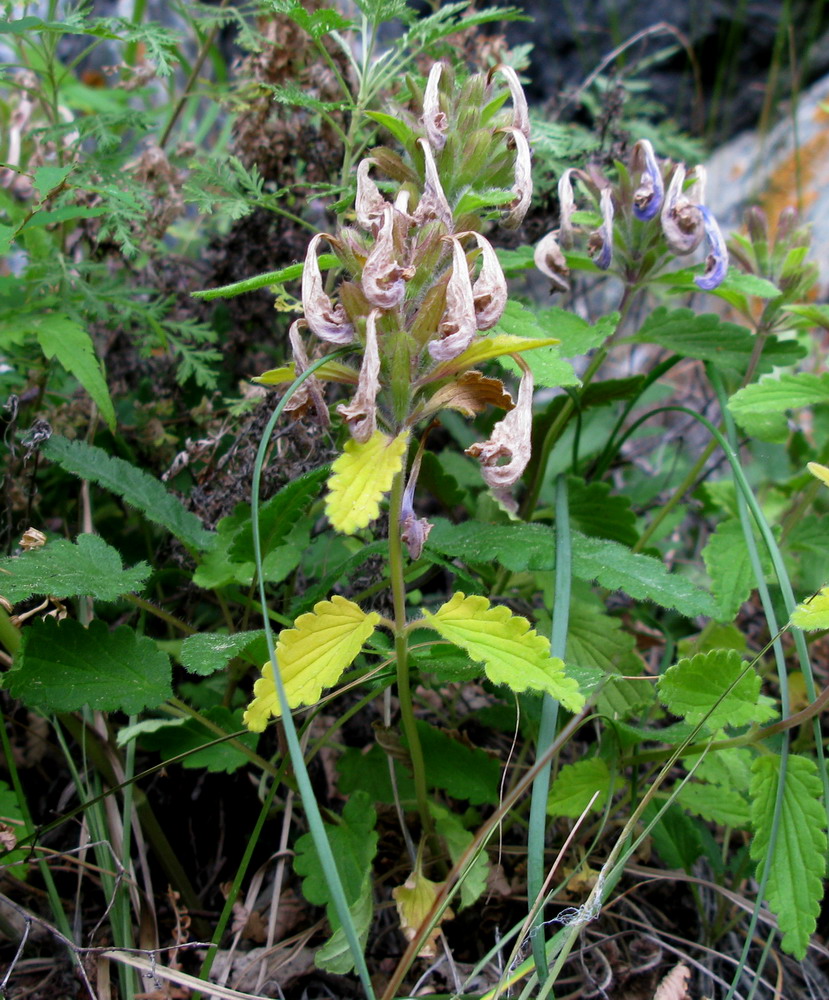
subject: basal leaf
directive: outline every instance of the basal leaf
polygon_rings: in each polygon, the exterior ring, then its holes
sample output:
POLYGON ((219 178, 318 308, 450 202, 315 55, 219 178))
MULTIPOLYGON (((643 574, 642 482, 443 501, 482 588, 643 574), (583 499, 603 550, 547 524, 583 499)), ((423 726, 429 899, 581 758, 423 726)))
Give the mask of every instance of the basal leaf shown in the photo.
POLYGON ((767 375, 757 383, 739 390, 729 399, 728 407, 738 421, 742 416, 751 414, 766 415, 804 407, 829 401, 829 373, 817 375, 807 371, 776 376, 767 375))
MULTIPOLYGON (((419 867, 409 876, 404 884, 393 889, 392 894, 396 904, 401 929, 407 940, 412 940, 417 934, 435 902, 442 885, 425 877, 419 867)), ((436 940, 440 930, 440 923, 453 917, 453 911, 446 908, 425 941, 419 953, 419 957, 434 958, 437 947, 436 940)))
POLYGON ((769 905, 778 918, 778 925, 783 934, 782 948, 799 959, 805 958, 810 936, 814 931, 823 896, 823 880, 827 847, 826 814, 822 804, 822 787, 815 762, 810 759, 792 754, 788 756, 781 815, 774 850, 769 857, 769 849, 781 764, 779 756, 767 754, 757 758, 753 765, 751 817, 754 835, 750 842, 751 857, 758 862, 757 876, 758 882, 768 869, 766 892, 769 905))
POLYGON ((755 669, 745 662, 737 651, 731 649, 712 651, 681 660, 662 675, 658 683, 660 697, 673 714, 684 717, 689 723, 696 724, 706 718, 706 725, 713 731, 727 726, 738 727, 754 722, 764 722, 776 713, 760 700, 761 679, 755 669))
POLYGON ((639 538, 636 529, 636 517, 631 507, 630 499, 625 496, 611 493, 611 485, 605 482, 597 481, 587 483, 582 479, 569 476, 568 497, 571 521, 577 529, 589 536, 610 539, 626 546, 633 546, 639 538))
POLYGON ((563 661, 551 656, 549 641, 532 630, 527 619, 512 615, 505 606, 491 607, 487 598, 477 595, 469 596, 458 592, 434 614, 424 611, 424 618, 439 634, 467 651, 472 659, 483 663, 488 678, 495 684, 505 684, 517 692, 529 689, 543 691, 560 701, 567 710, 578 713, 584 707, 584 698, 579 691, 577 682, 565 675, 563 661))
MULTIPOLYGON (((354 603, 336 594, 330 601, 322 601, 315 605, 313 612, 301 615, 295 622, 295 627, 280 632, 275 652, 290 707, 317 702, 324 688, 333 686, 347 667, 351 664, 375 629, 381 617, 375 612, 366 614, 354 603)), ((254 685, 254 697, 242 719, 253 732, 263 731, 270 716, 278 717, 280 713, 279 700, 274 681, 273 665, 269 662, 263 667, 263 675, 254 685)))
POLYGON ((335 529, 345 534, 351 534, 367 525, 379 516, 381 499, 390 488, 395 474, 400 471, 408 440, 408 432, 403 432, 393 439, 377 430, 364 445, 352 439, 346 444, 344 452, 332 465, 332 474, 328 482, 329 491, 326 497, 326 513, 335 529))
MULTIPOLYGON (((264 629, 231 634, 211 633, 195 634, 187 637, 182 644, 180 658, 182 665, 191 673, 203 676, 208 676, 225 668, 232 659, 242 655, 256 645, 260 647, 264 642, 264 629)), ((259 662, 267 656, 267 646, 259 662)))
MULTIPOLYGON (((355 966, 353 954, 344 930, 340 925, 322 946, 318 948, 314 956, 314 962, 317 967, 335 975, 345 975, 352 971, 355 966)), ((349 906, 349 910, 357 938, 363 950, 365 950, 374 915, 374 906, 372 878, 367 873, 357 900, 349 906)))
POLYGON ((513 353, 528 351, 557 344, 557 338, 527 338, 504 334, 497 334, 475 340, 466 350, 455 358, 440 363, 422 379, 421 383, 436 381, 463 372, 480 364, 485 361, 513 353))
POLYGON ((64 539, 55 539, 40 548, 24 552, 18 556, 0 559, 0 594, 13 603, 34 594, 41 594, 61 598, 79 595, 91 596, 100 600, 114 600, 120 595, 142 590, 151 568, 143 561, 130 569, 123 569, 120 553, 97 535, 81 534, 74 544, 64 539))
MULTIPOLYGON (((683 868, 688 872, 703 850, 698 822, 689 817, 677 803, 673 802, 667 808, 651 830, 650 834, 658 854, 669 868, 683 868)), ((652 801, 643 812, 642 821, 647 824, 654 818, 659 807, 658 803, 652 801)))
POLYGON ((819 593, 801 602, 791 614, 790 624, 804 630, 829 629, 829 587, 823 587, 819 593))
POLYGON ((88 332, 74 320, 59 314, 45 313, 39 317, 30 317, 29 324, 47 358, 56 358, 61 365, 77 379, 93 400, 110 429, 115 430, 115 413, 100 361, 98 360, 92 340, 88 332))
POLYGON ((589 807, 594 811, 601 811, 607 801, 611 780, 610 772, 605 761, 597 756, 561 767, 550 789, 547 806, 548 815, 577 818, 589 807), (598 790, 598 795, 590 806, 591 800, 598 790))
POLYGON ((141 511, 147 519, 164 527, 190 548, 205 550, 213 545, 216 535, 205 530, 199 518, 185 508, 179 499, 167 491, 159 481, 131 464, 83 441, 67 439, 53 434, 44 447, 44 456, 81 479, 89 479, 122 498, 125 502, 141 511))
POLYGON ((4 685, 12 695, 45 712, 64 712, 77 711, 86 706, 101 711, 122 711, 129 714, 156 707, 172 696, 170 660, 151 639, 139 636, 125 624, 111 632, 103 621, 93 620, 87 629, 76 620, 68 619, 58 623, 49 618, 33 623, 23 631, 23 641, 13 669, 4 675, 4 685))

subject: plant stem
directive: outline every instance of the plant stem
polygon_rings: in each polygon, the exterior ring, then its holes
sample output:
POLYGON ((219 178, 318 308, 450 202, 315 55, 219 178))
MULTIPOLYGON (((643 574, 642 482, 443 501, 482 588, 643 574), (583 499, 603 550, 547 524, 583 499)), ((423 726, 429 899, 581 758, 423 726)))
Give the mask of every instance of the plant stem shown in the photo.
POLYGON ((406 597, 402 545, 400 534, 400 519, 405 479, 405 470, 401 470, 394 478, 391 492, 388 535, 389 551, 389 570, 394 610, 394 636, 397 667, 397 683, 402 729, 408 743, 417 803, 424 833, 431 838, 434 833, 428 803, 425 768, 422 749, 417 731, 411 692, 406 625, 406 597))

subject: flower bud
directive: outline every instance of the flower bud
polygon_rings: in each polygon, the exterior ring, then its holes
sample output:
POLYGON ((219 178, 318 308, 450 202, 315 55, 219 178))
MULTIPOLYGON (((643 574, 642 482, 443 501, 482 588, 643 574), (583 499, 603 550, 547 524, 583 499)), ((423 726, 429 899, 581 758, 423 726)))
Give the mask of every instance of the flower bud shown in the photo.
POLYGON ((574 242, 574 238, 572 222, 572 215, 575 210, 575 202, 571 179, 572 169, 567 169, 562 175, 558 183, 558 194, 560 206, 560 217, 559 240, 561 246, 568 250, 572 249, 574 242))
POLYGON ((414 223, 419 226, 431 220, 437 220, 443 223, 450 232, 453 227, 452 213, 441 184, 432 152, 428 142, 419 138, 418 143, 423 151, 425 168, 425 180, 424 189, 417 208, 413 214, 414 223))
MULTIPOLYGON (((285 411, 291 414, 293 418, 297 419, 305 414, 312 405, 315 409, 320 426, 324 429, 330 427, 330 416, 323 396, 322 385, 318 379, 312 375, 295 391, 285 406, 285 411)), ((289 330, 289 339, 292 349, 295 376, 301 375, 307 368, 309 363, 305 348, 299 333, 299 327, 306 322, 300 319, 293 322, 289 330)))
POLYGON ((514 127, 509 127, 502 130, 510 135, 509 141, 513 143, 516 151, 514 170, 515 181, 512 190, 516 199, 511 203, 509 211, 502 219, 502 223, 506 228, 513 229, 518 227, 523 220, 529 208, 533 189, 531 171, 531 153, 527 138, 521 130, 514 127))
POLYGON ((377 162, 370 158, 365 158, 359 162, 357 170, 357 186, 355 208, 358 225, 376 236, 382 224, 387 201, 382 195, 374 182, 369 176, 369 168, 377 162))
POLYGON ((610 187, 605 187, 601 190, 600 205, 603 220, 601 227, 590 235, 588 242, 588 252, 594 260, 595 265, 603 270, 607 270, 612 262, 613 244, 613 226, 614 210, 612 198, 612 191, 610 187))
POLYGON ((505 78, 509 88, 513 105, 513 118, 511 127, 520 131, 528 141, 530 134, 530 126, 527 102, 522 86, 516 72, 511 66, 502 63, 491 69, 487 77, 489 83, 495 73, 499 73, 505 78))
POLYGON ((490 242, 480 233, 472 231, 458 234, 458 239, 468 236, 474 236, 481 251, 482 266, 478 277, 472 286, 472 290, 477 330, 487 330, 494 326, 501 318, 508 298, 508 291, 505 277, 495 251, 490 242))

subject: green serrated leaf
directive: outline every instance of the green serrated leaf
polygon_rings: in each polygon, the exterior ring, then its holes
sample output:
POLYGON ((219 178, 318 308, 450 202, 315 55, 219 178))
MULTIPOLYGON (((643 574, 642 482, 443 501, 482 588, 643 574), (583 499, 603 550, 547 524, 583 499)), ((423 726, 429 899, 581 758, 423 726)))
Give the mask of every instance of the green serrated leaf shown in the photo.
POLYGON ((122 459, 110 455, 103 450, 79 440, 72 441, 54 434, 42 449, 45 457, 82 479, 92 480, 121 498, 128 504, 140 510, 147 519, 166 528, 177 538, 193 549, 206 550, 213 546, 216 536, 205 530, 199 518, 187 510, 179 499, 167 491, 158 480, 122 459))
POLYGON ((562 767, 551 786, 546 809, 549 815, 577 818, 589 807, 597 813, 603 809, 607 801, 611 780, 610 772, 605 761, 597 756, 562 767), (596 792, 600 793, 590 804, 596 792))
MULTIPOLYGON (((451 861, 454 865, 473 841, 473 834, 465 828, 457 816, 433 801, 428 805, 435 822, 436 833, 442 838, 448 849, 451 861)), ((473 904, 482 896, 486 889, 489 870, 489 862, 485 851, 481 851, 467 869, 460 887, 461 909, 473 904)))
POLYGON ((111 632, 103 621, 93 620, 87 629, 77 621, 68 619, 58 623, 49 618, 34 622, 24 630, 21 649, 15 660, 15 667, 4 676, 4 685, 13 696, 42 711, 53 712, 77 711, 86 706, 100 711, 122 711, 129 714, 156 707, 172 696, 170 662, 168 656, 160 651, 152 640, 138 635, 125 624, 111 632))
POLYGON ((678 792, 676 801, 686 810, 710 822, 737 829, 747 829, 750 823, 749 803, 744 796, 731 789, 726 795, 722 787, 705 783, 691 781, 685 783, 678 792))
POLYGON ((698 654, 690 659, 682 659, 659 678, 658 686, 660 698, 673 714, 684 717, 691 725, 705 721, 709 729, 716 730, 725 727, 739 727, 754 722, 765 722, 776 713, 765 703, 760 701, 761 679, 754 668, 745 662, 737 651, 729 649, 698 654))
POLYGON ((69 318, 58 314, 46 313, 42 316, 29 318, 28 324, 36 337, 45 356, 50 359, 55 357, 63 368, 77 379, 95 403, 110 429, 115 430, 115 412, 100 362, 97 357, 91 336, 80 324, 69 318))
MULTIPOLYGON (((743 603, 748 600, 752 591, 760 583, 755 578, 750 555, 740 521, 735 518, 719 524, 704 547, 702 555, 711 580, 712 592, 718 606, 717 620, 724 622, 732 621, 743 603)), ((766 548, 761 545, 758 549, 765 572, 770 570, 770 562, 766 548)))
MULTIPOLYGON (((556 326, 557 317, 548 316, 549 310, 536 312, 513 299, 509 299, 494 333, 533 339, 541 339, 560 336, 556 326)), ((563 358, 558 344, 538 347, 522 355, 532 371, 536 385, 540 387, 554 387, 579 385, 580 381, 569 362, 563 358)), ((508 356, 502 356, 497 359, 501 366, 520 377, 521 371, 514 359, 508 356)))
MULTIPOLYGON (((203 725, 197 718, 168 720, 151 720, 156 724, 141 731, 142 723, 137 723, 135 734, 144 749, 158 752, 164 761, 183 754, 188 754, 181 762, 183 767, 189 769, 205 769, 210 772, 230 774, 251 763, 249 757, 229 741, 206 747, 219 736, 214 730, 203 725)), ((243 730, 240 711, 232 712, 224 706, 213 706, 203 713, 205 718, 228 734, 238 733, 237 740, 252 750, 256 747, 258 735, 243 730)))
POLYGON ((827 847, 826 814, 822 804, 823 789, 814 760, 795 755, 788 755, 782 807, 774 850, 769 855, 772 827, 780 777, 781 760, 775 755, 764 755, 754 760, 751 788, 751 817, 754 835, 750 842, 750 856, 758 863, 756 877, 759 882, 768 870, 766 894, 769 905, 777 917, 779 929, 783 932, 782 948, 799 959, 804 958, 823 898, 823 880, 827 847))
POLYGON ((636 528, 636 519, 629 497, 611 493, 611 485, 605 482, 594 481, 588 484, 584 480, 570 476, 568 482, 568 499, 571 521, 580 531, 589 536, 609 539, 629 547, 634 545, 638 539, 636 528))
MULTIPOLYGON (((668 868, 682 868, 689 872, 697 858, 704 852, 698 823, 687 815, 674 801, 668 807, 652 829, 650 834, 657 852, 668 868)), ((645 809, 642 816, 643 823, 649 823, 657 813, 659 806, 657 802, 651 802, 645 809)))
POLYGON ((749 415, 766 416, 829 401, 829 372, 818 375, 808 372, 800 372, 793 374, 782 374, 778 377, 766 376, 757 383, 739 390, 730 399, 728 405, 737 420, 749 415))
MULTIPOLYGON (((368 795, 360 789, 352 793, 344 808, 340 824, 324 824, 341 880, 346 900, 350 908, 360 899, 366 877, 370 873, 379 837, 375 830, 377 815, 368 795)), ((302 891, 306 899, 314 905, 325 906, 330 925, 335 931, 341 926, 331 899, 323 868, 311 834, 307 833, 299 837, 294 846, 295 852, 294 869, 302 878, 302 891)))
POLYGON ((367 794, 372 802, 379 802, 392 805, 397 799, 404 804, 413 804, 417 801, 412 776, 400 761, 395 761, 396 795, 392 785, 389 770, 389 758, 379 745, 374 743, 366 753, 356 748, 346 747, 337 761, 337 768, 339 775, 338 789, 343 794, 349 796, 358 789, 367 794))
POLYGON ((102 600, 114 600, 121 595, 142 590, 151 568, 143 562, 124 570, 119 552, 97 535, 81 534, 74 544, 64 539, 51 540, 43 547, 25 552, 18 556, 0 559, 0 593, 13 603, 34 594, 41 594, 59 598, 83 595, 102 600))
MULTIPOLYGON (((742 373, 747 369, 755 346, 754 336, 744 327, 724 321, 717 314, 698 314, 687 308, 670 309, 662 306, 653 311, 635 336, 628 339, 633 342, 655 343, 684 356, 706 361, 742 373)), ((773 367, 793 364, 803 356, 803 349, 796 341, 781 341, 770 337, 763 350, 757 370, 758 374, 770 371, 773 367)))
MULTIPOLYGON (((306 510, 310 502, 319 494, 322 484, 330 471, 330 466, 323 466, 315 470, 306 473, 291 481, 260 508, 259 523, 262 556, 266 556, 278 546, 283 543, 296 523, 298 516, 306 510)), ((231 559, 238 562, 254 561, 253 532, 251 521, 247 520, 234 535, 229 552, 231 559)))
POLYGON ((666 608, 672 608, 689 617, 700 615, 712 616, 716 609, 710 596, 687 579, 670 571, 660 560, 631 550, 612 541, 588 537, 574 531, 572 535, 573 575, 585 581, 595 580, 610 590, 620 590, 639 600, 648 600, 666 608))
MULTIPOLYGON (((314 954, 314 963, 318 968, 335 975, 346 975, 354 969, 355 965, 353 954, 345 933, 342 927, 338 927, 329 939, 314 954)), ((371 878, 367 875, 364 880, 360 894, 355 902, 350 905, 349 909, 357 938, 363 950, 365 950, 374 915, 374 904, 371 878)))
POLYGON ((183 666, 191 673, 203 676, 208 676, 226 667, 231 660, 248 652, 250 659, 254 662, 263 662, 267 657, 267 646, 264 644, 264 655, 262 651, 265 633, 262 629, 229 635, 213 633, 195 634, 187 637, 181 645, 180 659, 183 666), (256 658, 249 655, 258 646, 256 658))
POLYGON ((427 780, 430 786, 442 789, 454 798, 466 800, 475 805, 484 803, 497 804, 499 797, 499 786, 501 778, 501 769, 498 760, 476 747, 463 743, 429 724, 418 720, 416 724, 426 764, 427 780))

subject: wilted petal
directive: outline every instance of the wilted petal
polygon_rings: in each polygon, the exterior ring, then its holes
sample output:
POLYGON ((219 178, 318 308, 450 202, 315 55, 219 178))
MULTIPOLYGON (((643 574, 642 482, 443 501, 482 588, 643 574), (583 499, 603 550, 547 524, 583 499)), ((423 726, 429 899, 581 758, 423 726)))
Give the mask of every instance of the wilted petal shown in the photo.
POLYGON ((572 215, 575 210, 575 203, 571 177, 572 169, 567 169, 561 177, 558 183, 558 194, 560 206, 560 216, 559 243, 566 249, 572 249, 574 241, 572 221, 572 215))
POLYGON ((512 190, 516 198, 511 204, 509 212, 502 218, 502 224, 507 228, 517 228, 523 220, 530 205, 533 189, 531 171, 531 154, 529 144, 525 135, 520 129, 510 127, 503 130, 508 133, 515 147, 516 153, 514 168, 514 176, 515 180, 512 190))
POLYGON ((639 185, 633 195, 634 215, 642 221, 648 221, 656 216, 661 207, 664 194, 664 186, 661 171, 657 162, 652 145, 648 140, 640 140, 634 145, 631 160, 631 165, 634 171, 640 171, 640 180, 639 185))
POLYGON ((490 438, 487 442, 472 444, 465 453, 481 461, 483 477, 488 486, 496 490, 502 490, 513 485, 521 476, 531 456, 532 403, 534 385, 531 371, 520 356, 512 355, 523 370, 516 406, 494 427, 490 438), (507 459, 506 464, 497 464, 502 459, 507 459))
POLYGON ((435 63, 431 68, 424 93, 422 121, 430 144, 435 151, 441 151, 445 145, 446 139, 445 133, 448 127, 448 120, 446 114, 440 110, 439 93, 439 83, 443 67, 441 63, 435 63))
POLYGON ((552 281, 552 291, 569 291, 569 268, 563 253, 560 248, 555 232, 550 232, 537 245, 534 252, 534 260, 536 267, 552 281))
POLYGON ((435 220, 442 221, 450 232, 452 228, 452 213, 441 184, 432 152, 428 142, 419 138, 418 143, 423 150, 425 167, 425 179, 424 190, 416 210, 413 214, 413 219, 416 225, 422 225, 428 221, 435 220))
POLYGON ((607 270, 612 262, 613 242, 613 228, 614 210, 612 198, 612 191, 608 186, 601 190, 600 205, 603 221, 601 227, 590 235, 588 242, 588 251, 592 257, 596 266, 603 270, 607 270))
POLYGON ((341 304, 333 305, 329 297, 325 294, 317 256, 317 245, 323 239, 332 240, 331 235, 323 233, 313 237, 308 246, 302 277, 302 300, 306 320, 313 333, 321 339, 339 345, 350 344, 354 338, 354 330, 341 304))
POLYGON ((413 506, 414 491, 419 474, 425 443, 425 436, 419 447, 411 468, 402 500, 400 525, 401 529, 401 539, 406 545, 411 559, 418 559, 421 554, 426 540, 433 526, 426 518, 416 518, 413 506))
POLYGON ((379 377, 380 371, 380 361, 376 328, 377 309, 369 314, 366 324, 366 340, 357 390, 350 404, 340 404, 336 410, 347 422, 352 437, 360 443, 364 443, 370 439, 376 430, 376 397, 380 387, 379 377))
MULTIPOLYGON (((316 377, 312 375, 295 391, 285 407, 285 411, 291 413, 295 419, 300 418, 313 406, 317 414, 321 427, 326 428, 330 427, 330 416, 323 396, 322 385, 316 377)), ((305 348, 299 333, 299 327, 304 324, 304 320, 296 320, 289 329, 289 338, 292 349, 295 375, 297 376, 307 369, 309 363, 305 348)))
POLYGON ((527 140, 530 135, 530 125, 526 98, 518 76, 513 68, 505 64, 500 64, 489 71, 489 80, 496 73, 500 73, 506 79, 511 95, 513 106, 513 116, 512 127, 519 130, 527 140))
POLYGON ((678 164, 673 173, 662 207, 661 222, 664 235, 669 248, 677 255, 685 255, 694 251, 701 243, 705 230, 702 214, 699 207, 691 202, 685 195, 683 191, 686 172, 683 165, 678 164))
POLYGON ((506 280, 494 249, 489 241, 481 233, 471 231, 457 234, 458 240, 468 236, 474 236, 482 253, 482 264, 480 272, 472 287, 473 299, 477 326, 477 330, 487 330, 494 326, 500 319, 506 304, 508 293, 506 280))
POLYGON ((436 361, 446 361, 456 357, 468 347, 477 332, 477 326, 472 285, 465 253, 459 239, 452 235, 453 253, 453 269, 446 288, 446 306, 442 320, 437 328, 442 339, 428 343, 429 352, 436 361))
POLYGON ((391 310, 400 305, 405 296, 405 281, 410 280, 414 273, 413 269, 401 267, 395 258, 393 212, 392 206, 387 204, 385 208, 383 223, 372 249, 364 265, 361 280, 362 290, 371 306, 385 310, 391 310))
POLYGON ((369 175, 369 171, 375 160, 365 157, 359 164, 357 170, 357 189, 355 206, 357 221, 362 228, 376 235, 382 224, 385 210, 388 204, 369 175))
POLYGON ((706 259, 706 269, 704 274, 695 278, 695 282, 699 288, 708 291, 713 290, 722 282, 726 275, 728 267, 728 254, 722 234, 714 216, 706 207, 700 205, 699 210, 702 214, 704 227, 709 246, 709 252, 706 259))

